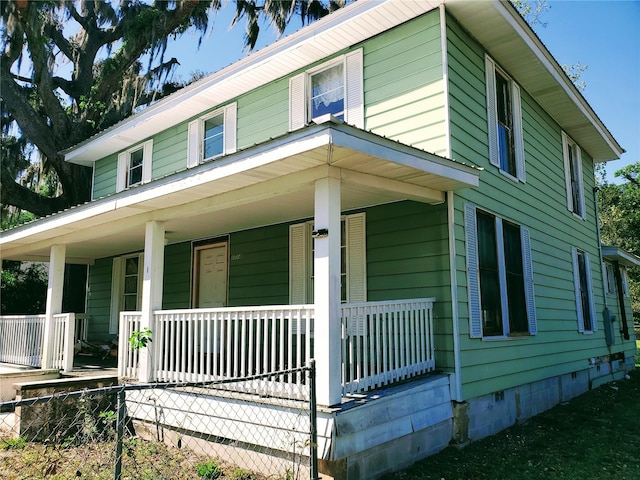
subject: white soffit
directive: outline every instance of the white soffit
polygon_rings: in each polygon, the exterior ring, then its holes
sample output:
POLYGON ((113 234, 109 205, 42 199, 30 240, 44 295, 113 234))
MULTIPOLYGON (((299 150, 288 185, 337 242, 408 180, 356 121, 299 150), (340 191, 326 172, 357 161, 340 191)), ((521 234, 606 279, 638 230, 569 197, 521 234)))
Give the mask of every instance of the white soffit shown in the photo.
POLYGON ((247 92, 302 68, 380 33, 437 8, 441 2, 437 0, 406 1, 402 0, 360 0, 331 14, 307 27, 264 48, 227 67, 192 84, 125 120, 109 128, 66 152, 65 159, 71 162, 90 166, 95 161, 142 141, 172 125, 176 125, 247 92))

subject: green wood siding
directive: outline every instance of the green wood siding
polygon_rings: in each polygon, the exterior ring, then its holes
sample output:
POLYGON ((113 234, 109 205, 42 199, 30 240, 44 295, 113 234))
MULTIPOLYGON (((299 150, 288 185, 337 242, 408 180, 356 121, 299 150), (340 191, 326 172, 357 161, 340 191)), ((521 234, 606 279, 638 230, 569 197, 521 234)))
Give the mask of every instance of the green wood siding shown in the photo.
POLYGON ((429 13, 363 43, 364 53, 364 77, 365 123, 366 129, 424 150, 442 155, 446 154, 446 135, 442 57, 439 10, 429 13))
POLYGON ((269 305, 288 304, 289 300, 288 269, 288 242, 289 228, 288 224, 280 224, 231 234, 230 239, 229 290, 229 306, 269 305))
POLYGON ((88 340, 108 340, 114 336, 109 334, 111 292, 112 259, 110 258, 97 259, 94 264, 89 266, 87 305, 86 313, 90 316, 90 322, 88 330, 88 340))
POLYGON ((97 199, 112 194, 116 192, 117 162, 117 155, 115 154, 97 161, 94 166, 93 177, 93 187, 92 198, 97 199))
POLYGON ((181 309, 190 308, 191 304, 191 272, 192 252, 191 241, 178 244, 174 244, 166 246, 164 254, 164 266, 163 299, 162 303, 164 309, 181 309))
POLYGON ((480 176, 480 188, 464 190, 455 195, 456 271, 458 286, 463 397, 470 398, 545 378, 588 368, 588 358, 608 354, 604 336, 602 313, 604 308, 602 282, 594 204, 591 193, 594 186, 593 163, 587 152, 582 151, 586 220, 577 219, 567 208, 561 129, 535 102, 526 91, 522 90, 522 103, 526 174, 526 184, 518 183, 501 174, 488 160, 486 107, 484 77, 484 51, 452 19, 448 18, 448 42, 451 103, 450 112, 453 158, 462 161, 468 161, 485 168, 480 176), (530 229, 538 331, 536 336, 497 340, 470 339, 469 335, 467 283, 463 208, 466 201, 530 229), (571 247, 577 247, 589 254, 598 329, 593 335, 578 333, 571 247))
POLYGON ((283 78, 248 93, 238 98, 237 129, 238 149, 244 149, 286 133, 288 128, 288 105, 289 87, 288 78, 283 78))
POLYGON ((187 123, 183 123, 166 130, 155 136, 153 146, 152 175, 152 179, 158 179, 182 170, 187 169, 187 123))
POLYGON ((367 228, 366 232, 367 252, 367 281, 368 293, 367 300, 372 301, 432 297, 436 298, 434 309, 434 339, 436 350, 436 364, 439 369, 452 371, 454 367, 452 333, 451 290, 449 260, 447 210, 446 204, 433 206, 408 201, 375 207, 367 210, 367 228))

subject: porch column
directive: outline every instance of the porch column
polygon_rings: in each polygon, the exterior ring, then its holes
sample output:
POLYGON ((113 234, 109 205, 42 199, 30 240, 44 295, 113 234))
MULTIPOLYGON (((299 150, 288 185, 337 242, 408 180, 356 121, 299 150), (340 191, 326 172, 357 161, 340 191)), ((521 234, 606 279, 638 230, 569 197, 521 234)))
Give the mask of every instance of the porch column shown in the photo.
POLYGON ((341 332, 340 309, 341 302, 340 285, 341 264, 340 259, 341 232, 340 215, 340 180, 335 178, 326 178, 315 181, 315 206, 314 231, 319 233, 314 237, 314 288, 315 322, 314 331, 317 384, 317 403, 323 405, 333 405, 341 402, 341 332), (320 233, 323 229, 327 230, 327 234, 320 233))
POLYGON ((44 333, 43 331, 42 358, 41 363, 42 369, 49 369, 53 367, 53 353, 55 326, 54 315, 62 313, 62 307, 64 276, 66 252, 66 245, 55 245, 51 247, 50 254, 47 295, 46 299, 44 333))
POLYGON ((152 334, 152 342, 140 350, 139 365, 139 381, 144 382, 154 381, 154 354, 158 349, 155 340, 155 334, 154 311, 162 309, 164 257, 165 231, 164 225, 156 221, 146 223, 145 232, 145 247, 144 251, 142 296, 141 303, 141 331, 148 327, 152 334))

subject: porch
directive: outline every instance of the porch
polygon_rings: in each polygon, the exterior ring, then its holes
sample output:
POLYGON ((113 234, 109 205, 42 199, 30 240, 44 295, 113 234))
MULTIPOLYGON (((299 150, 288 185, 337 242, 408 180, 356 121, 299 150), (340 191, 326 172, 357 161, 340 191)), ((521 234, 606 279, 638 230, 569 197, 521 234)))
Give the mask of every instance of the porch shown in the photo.
MULTIPOLYGON (((236 379, 277 372, 306 365, 313 358, 332 369, 337 362, 340 374, 318 382, 319 391, 339 390, 341 399, 351 394, 359 394, 435 370, 433 331, 433 298, 418 299, 342 304, 340 308, 339 335, 335 342, 339 347, 336 358, 327 358, 316 353, 316 310, 314 305, 291 305, 154 311, 152 318, 152 341, 143 349, 137 349, 123 339, 119 344, 119 376, 147 381, 176 382, 194 382, 236 379)), ((307 389, 303 387, 305 380, 302 375, 281 375, 276 381, 239 384, 243 392, 300 399, 307 389)), ((120 338, 125 339, 142 330, 142 312, 121 312, 120 317, 120 338)))

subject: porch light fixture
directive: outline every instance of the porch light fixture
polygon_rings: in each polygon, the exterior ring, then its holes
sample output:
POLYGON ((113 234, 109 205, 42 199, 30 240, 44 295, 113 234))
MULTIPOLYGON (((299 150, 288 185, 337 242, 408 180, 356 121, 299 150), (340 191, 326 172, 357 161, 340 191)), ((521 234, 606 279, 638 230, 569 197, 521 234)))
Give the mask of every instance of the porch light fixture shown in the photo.
POLYGON ((311 234, 312 238, 323 238, 328 236, 328 229, 324 228, 324 229, 313 230, 311 234))

